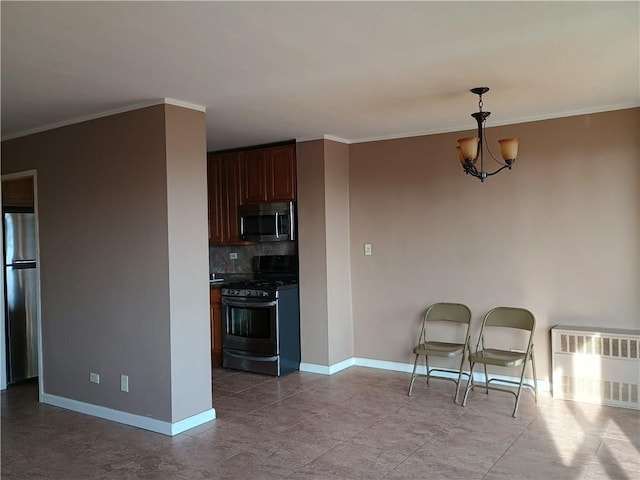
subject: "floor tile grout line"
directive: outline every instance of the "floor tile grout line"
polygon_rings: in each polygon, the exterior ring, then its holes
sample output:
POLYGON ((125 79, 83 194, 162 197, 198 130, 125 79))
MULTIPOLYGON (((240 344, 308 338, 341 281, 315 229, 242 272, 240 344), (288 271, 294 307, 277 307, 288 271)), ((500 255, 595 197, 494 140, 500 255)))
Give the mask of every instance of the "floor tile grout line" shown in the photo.
POLYGON ((515 444, 522 435, 528 430, 530 426, 536 419, 540 415, 540 411, 537 407, 536 413, 532 418, 525 426, 523 429, 505 450, 500 456, 492 465, 483 476, 481 480, 484 480, 491 471, 509 451, 515 444))
MULTIPOLYGON (((291 381, 267 380, 259 377, 230 379, 228 385, 255 385, 231 395, 224 403, 239 411, 224 416, 231 421, 207 432, 205 424, 199 436, 184 434, 183 443, 163 441, 163 436, 44 404, 33 403, 29 408, 15 408, 25 395, 14 395, 9 403, 6 392, 2 393, 3 448, 29 447, 29 442, 68 460, 69 478, 115 478, 113 472, 154 474, 163 473, 147 459, 153 458, 172 470, 181 465, 198 476, 209 470, 240 478, 245 463, 256 479, 261 465, 274 467, 269 478, 299 479, 314 473, 321 478, 323 472, 345 475, 351 478, 396 478, 403 474, 420 478, 418 467, 441 464, 430 471, 463 468, 471 470, 474 476, 486 479, 519 471, 519 459, 531 464, 529 473, 561 472, 568 467, 576 479, 600 473, 608 478, 635 478, 640 464, 618 457, 618 440, 629 453, 638 451, 636 427, 640 428, 638 413, 605 407, 601 413, 587 405, 569 402, 528 403, 517 419, 512 419, 501 407, 509 403, 492 399, 462 408, 445 400, 446 390, 430 386, 427 393, 418 390, 409 401, 403 385, 393 376, 386 377, 354 375, 332 383, 292 376, 291 381), (268 429, 291 428, 329 412, 337 413, 329 426, 316 420, 290 441, 268 429), (484 431, 498 436, 492 447, 477 458, 467 457, 484 431), (123 468, 104 470, 112 453, 106 446, 121 442, 127 446, 128 453, 115 461, 123 468), (96 474, 80 477, 85 465, 77 458, 80 451, 106 457, 85 462, 96 474), (470 446, 447 453, 447 447, 462 436, 472 437, 470 446), (548 450, 553 465, 537 464, 538 450, 548 450), (260 454, 226 463, 230 458, 260 450, 260 454), (263 407, 257 393, 246 393, 263 384, 263 407), (244 424, 242 432, 234 436, 236 420, 244 424), (314 466, 309 464, 325 455, 327 459, 314 466), (232 404, 250 399, 244 407, 232 404), (392 428, 394 441, 384 432, 392 428), (464 425, 476 433, 465 434, 464 425), (321 436, 334 439, 326 442, 320 441, 321 436), (175 444, 178 455, 170 456, 175 444), (205 455, 201 461, 187 460, 198 457, 205 455), (273 404, 280 406, 276 417, 273 404), (315 446, 307 450, 304 443, 315 446), (268 459, 277 454, 277 461, 268 459), (42 426, 45 435, 38 434, 42 426), (225 469, 216 470, 221 463, 225 469), (608 438, 616 440, 609 445, 608 438)), ((34 458, 33 477, 47 464, 34 458)), ((23 476, 32 467, 22 466, 12 474, 23 476)), ((477 452, 486 450, 480 440, 477 452)))
MULTIPOLYGON (((304 464, 301 468, 305 467, 317 460, 328 453, 337 448, 356 437, 361 433, 366 430, 372 427, 394 413, 398 412, 402 406, 406 405, 409 401, 408 400, 392 412, 388 413, 383 417, 374 422, 355 433, 348 438, 342 441, 333 447, 330 448, 314 459, 304 464)), ((299 422, 291 426, 288 430, 302 423, 308 419, 299 422)), ((353 398, 357 396, 357 394, 354 394, 344 400, 346 401, 353 398)), ((313 416, 319 416, 323 412, 320 412, 313 416)), ((294 472, 284 478, 288 478, 296 472, 294 472)), ((420 448, 422 447, 420 446, 416 450, 420 448)), ((326 411, 327 409, 323 410, 326 411)))
MULTIPOLYGON (((437 434, 430 437, 426 442, 419 446, 401 462, 388 472, 384 476, 379 479, 382 480, 399 467, 403 464, 412 456, 419 450, 423 448, 437 437, 437 434)), ((464 416, 468 412, 462 411, 460 415, 457 416, 448 423, 441 427, 441 433, 445 428, 450 426, 464 416)), ((460 407, 464 408, 461 404, 460 407)))

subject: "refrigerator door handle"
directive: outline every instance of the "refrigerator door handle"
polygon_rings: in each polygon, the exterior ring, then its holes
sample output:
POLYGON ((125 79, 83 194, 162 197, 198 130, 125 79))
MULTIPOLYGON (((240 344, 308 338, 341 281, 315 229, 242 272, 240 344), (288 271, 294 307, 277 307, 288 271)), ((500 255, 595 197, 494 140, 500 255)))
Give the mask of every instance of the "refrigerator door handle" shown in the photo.
POLYGON ((7 266, 16 269, 20 269, 35 268, 36 266, 36 261, 34 260, 16 260, 11 264, 7 266))

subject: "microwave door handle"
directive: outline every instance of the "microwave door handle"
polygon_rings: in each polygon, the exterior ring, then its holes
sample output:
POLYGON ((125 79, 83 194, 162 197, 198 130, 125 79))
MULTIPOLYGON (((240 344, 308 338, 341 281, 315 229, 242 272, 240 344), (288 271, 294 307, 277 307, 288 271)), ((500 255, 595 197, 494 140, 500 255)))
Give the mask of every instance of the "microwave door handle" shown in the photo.
POLYGON ((279 221, 279 216, 278 212, 275 212, 275 235, 278 240, 280 236, 279 233, 279 224, 278 219, 279 221))
POLYGON ((230 307, 243 308, 262 308, 273 307, 277 305, 277 301, 273 300, 263 301, 243 301, 245 300, 236 301, 223 297, 222 300, 222 304, 230 307))

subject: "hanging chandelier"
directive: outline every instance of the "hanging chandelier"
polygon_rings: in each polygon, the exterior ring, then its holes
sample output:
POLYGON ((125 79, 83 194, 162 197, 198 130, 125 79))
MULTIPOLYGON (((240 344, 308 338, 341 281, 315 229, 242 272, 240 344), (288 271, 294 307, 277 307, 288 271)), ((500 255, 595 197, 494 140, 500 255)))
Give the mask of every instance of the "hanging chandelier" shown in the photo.
POLYGON ((519 139, 515 138, 504 139, 498 140, 501 150, 503 161, 496 159, 491 152, 486 141, 485 126, 486 120, 491 113, 482 110, 483 104, 482 95, 490 90, 488 87, 477 87, 470 90, 473 93, 479 96, 479 111, 470 115, 477 121, 478 134, 474 137, 468 137, 459 139, 457 148, 460 162, 462 165, 465 173, 477 178, 482 182, 488 177, 496 174, 506 168, 511 169, 515 162, 518 150, 519 139), (489 156, 501 167, 490 173, 484 170, 484 157, 483 155, 485 148, 489 156))

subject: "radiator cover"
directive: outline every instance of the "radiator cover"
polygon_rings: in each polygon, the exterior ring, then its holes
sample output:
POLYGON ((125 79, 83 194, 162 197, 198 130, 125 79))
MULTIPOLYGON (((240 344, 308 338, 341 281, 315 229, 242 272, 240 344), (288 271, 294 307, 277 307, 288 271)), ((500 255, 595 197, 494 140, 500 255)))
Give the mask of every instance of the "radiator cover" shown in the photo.
POLYGON ((552 344, 553 394, 554 398, 636 409, 640 409, 638 390, 640 382, 640 330, 630 330, 590 327, 580 327, 558 325, 552 328, 552 344))

